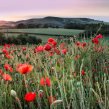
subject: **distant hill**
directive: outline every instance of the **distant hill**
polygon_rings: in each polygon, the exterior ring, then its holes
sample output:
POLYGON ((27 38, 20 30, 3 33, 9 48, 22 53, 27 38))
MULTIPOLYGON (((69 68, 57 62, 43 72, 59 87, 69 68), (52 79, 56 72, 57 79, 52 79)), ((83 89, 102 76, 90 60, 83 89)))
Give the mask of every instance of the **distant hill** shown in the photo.
POLYGON ((15 27, 16 26, 15 22, 10 21, 6 21, 0 20, 0 27, 15 27))
POLYGON ((47 16, 49 17, 41 18, 37 18, 25 20, 21 20, 16 22, 8 21, 0 21, 0 27, 5 27, 3 28, 8 27, 15 27, 21 24, 26 25, 24 26, 28 26, 28 24, 31 28, 33 26, 40 27, 46 27, 44 28, 49 27, 57 27, 62 28, 67 24, 71 24, 69 23, 76 24, 81 24, 79 25, 84 24, 95 24, 103 22, 103 21, 96 20, 88 18, 65 18, 57 17, 47 16))

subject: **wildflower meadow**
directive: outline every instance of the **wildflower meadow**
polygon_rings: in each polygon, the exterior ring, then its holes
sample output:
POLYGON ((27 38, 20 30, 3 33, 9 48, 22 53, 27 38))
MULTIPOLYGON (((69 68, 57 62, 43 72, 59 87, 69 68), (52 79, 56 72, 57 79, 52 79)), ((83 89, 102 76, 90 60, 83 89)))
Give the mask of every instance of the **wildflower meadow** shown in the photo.
POLYGON ((35 45, 22 45, 6 44, 0 47, 0 109, 109 109, 109 46, 108 41, 105 40, 103 35, 99 34, 92 37, 88 40, 75 40, 75 42, 71 41, 69 43, 51 38, 49 38, 45 44, 35 45))

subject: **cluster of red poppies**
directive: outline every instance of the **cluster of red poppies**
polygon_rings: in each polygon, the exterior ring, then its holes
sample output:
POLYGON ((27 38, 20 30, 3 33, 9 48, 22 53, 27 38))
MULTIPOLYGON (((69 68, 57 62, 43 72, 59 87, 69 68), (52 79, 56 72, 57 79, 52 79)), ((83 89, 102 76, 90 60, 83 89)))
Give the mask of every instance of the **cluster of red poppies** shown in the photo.
POLYGON ((57 55, 64 54, 64 56, 67 52, 68 51, 66 47, 62 48, 60 48, 57 44, 56 40, 52 38, 51 39, 50 37, 45 45, 41 45, 37 46, 34 50, 35 53, 44 52, 42 51, 47 51, 48 52, 50 56, 53 56, 56 52, 57 55))
POLYGON ((85 42, 80 42, 78 41, 75 43, 77 47, 83 48, 87 46, 87 43, 85 42))
MULTIPOLYGON (((29 64, 19 64, 16 69, 19 73, 24 75, 29 73, 32 72, 33 68, 33 66, 29 64)), ((31 102, 35 100, 36 96, 36 93, 34 92, 27 92, 24 97, 24 98, 27 102, 31 102)), ((51 85, 51 81, 47 76, 46 78, 42 77, 40 80, 40 86, 46 86, 50 87, 51 85)), ((0 68, 0 75, 2 76, 5 81, 12 81, 12 77, 8 74, 4 73, 0 68)), ((13 71, 12 67, 8 64, 5 64, 4 67, 5 69, 10 71, 11 73, 13 71)), ((43 94, 42 93, 41 92, 39 96, 42 97, 44 96, 40 96, 43 94)), ((48 100, 51 102, 50 98, 52 97, 50 97, 48 100)))
MULTIPOLYGON (((49 56, 53 56, 54 54, 61 55, 61 54, 65 55, 68 51, 67 46, 66 48, 65 43, 61 43, 60 45, 57 45, 57 41, 55 39, 51 38, 50 37, 45 45, 40 45, 36 47, 35 46, 34 52, 37 53, 44 52, 44 51, 50 54, 49 55, 49 56)), ((29 73, 32 72, 34 67, 32 65, 25 63, 23 64, 18 64, 16 68, 16 71, 19 72, 19 73, 24 75, 29 73)), ((51 85, 51 81, 49 77, 42 77, 40 80, 39 84, 41 85, 39 86, 46 87, 50 87, 51 85)), ((35 100, 36 98, 36 92, 27 92, 24 97, 24 98, 27 102, 31 102, 35 100)), ((10 45, 6 44, 5 44, 2 50, 2 52, 6 58, 10 59, 11 58, 10 51, 9 53, 8 48, 10 48, 10 45)), ((5 73, 0 69, 0 74, 5 81, 12 81, 12 77, 10 75, 5 73)), ((97 44, 99 44, 99 39, 103 38, 104 37, 100 34, 98 35, 94 38, 92 39, 92 43, 97 44)), ((76 46, 80 48, 84 48, 88 45, 87 44, 86 42, 79 42, 79 41, 75 43, 76 46)), ((12 66, 7 63, 4 64, 4 68, 7 72, 8 71, 12 73, 13 71, 13 70, 12 66)), ((56 100, 56 97, 50 96, 49 95, 48 100, 51 103, 56 100)), ((80 55, 76 55, 74 59, 77 60, 80 58, 80 55)), ((83 76, 87 73, 83 70, 81 72, 82 77, 83 76)), ((24 51, 28 48, 24 47, 21 49, 24 51)), ((43 94, 41 93, 38 95, 41 97, 43 97, 43 94)))
POLYGON ((11 54, 12 53, 7 50, 12 46, 15 46, 12 44, 13 45, 8 44, 6 44, 3 46, 2 53, 4 53, 4 56, 9 59, 12 58, 11 54))

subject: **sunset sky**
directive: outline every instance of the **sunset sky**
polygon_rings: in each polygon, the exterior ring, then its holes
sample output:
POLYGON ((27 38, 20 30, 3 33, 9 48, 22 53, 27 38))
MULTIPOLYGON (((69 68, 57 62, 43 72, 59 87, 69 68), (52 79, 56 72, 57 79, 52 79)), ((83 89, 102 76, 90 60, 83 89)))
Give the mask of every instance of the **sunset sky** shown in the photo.
POLYGON ((109 0, 0 0, 0 20, 8 20, 15 21, 23 19, 35 18, 40 17, 50 16, 67 17, 88 17, 97 19, 107 21, 109 21, 109 0))

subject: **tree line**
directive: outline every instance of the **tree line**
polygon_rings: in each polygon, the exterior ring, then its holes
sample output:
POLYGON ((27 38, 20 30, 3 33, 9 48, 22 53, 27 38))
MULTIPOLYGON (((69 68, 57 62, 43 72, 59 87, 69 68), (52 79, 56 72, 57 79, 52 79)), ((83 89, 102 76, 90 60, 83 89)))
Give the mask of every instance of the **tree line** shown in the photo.
MULTIPOLYGON (((101 23, 91 24, 87 24, 73 23, 67 23, 62 27, 60 28, 70 29, 80 29, 81 31, 81 29, 86 31, 90 31, 94 33, 95 32, 99 29, 100 25, 102 25, 101 29, 100 27, 100 32, 103 34, 109 34, 109 24, 104 24, 102 21, 101 23)), ((15 26, 17 27, 14 27, 20 29, 31 28, 59 28, 61 27, 59 26, 55 24, 56 25, 50 24, 25 24, 21 23, 15 26)))

